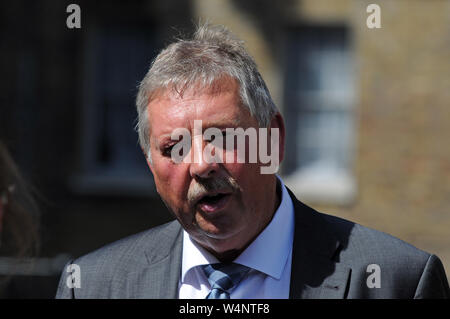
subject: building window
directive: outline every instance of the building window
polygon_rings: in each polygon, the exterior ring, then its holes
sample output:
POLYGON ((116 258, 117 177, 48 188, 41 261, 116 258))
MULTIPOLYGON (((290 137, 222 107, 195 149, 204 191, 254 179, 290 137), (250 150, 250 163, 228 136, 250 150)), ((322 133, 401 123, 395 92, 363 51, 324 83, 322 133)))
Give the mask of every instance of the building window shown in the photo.
POLYGON ((136 122, 137 113, 135 109, 135 99, 139 82, 144 77, 157 50, 155 33, 152 29, 141 26, 137 27, 121 27, 90 28, 89 33, 86 37, 84 56, 83 89, 84 94, 82 108, 80 151, 81 156, 79 172, 72 180, 71 184, 76 192, 92 194, 117 195, 147 195, 155 191, 152 177, 138 143, 138 136, 134 129, 136 122))
POLYGON ((351 49, 348 30, 344 27, 302 27, 289 32, 287 50, 285 86, 285 111, 287 123, 287 141, 286 164, 283 168, 286 182, 299 197, 307 201, 336 204, 347 204, 355 197, 356 184, 353 172, 353 160, 355 149, 355 111, 354 62, 351 49))

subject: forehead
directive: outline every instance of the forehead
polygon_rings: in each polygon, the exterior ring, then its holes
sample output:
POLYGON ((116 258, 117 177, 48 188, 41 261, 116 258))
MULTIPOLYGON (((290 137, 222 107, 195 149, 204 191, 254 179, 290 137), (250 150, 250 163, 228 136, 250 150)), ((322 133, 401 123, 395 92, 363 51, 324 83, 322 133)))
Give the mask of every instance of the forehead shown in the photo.
POLYGON ((242 106, 239 91, 239 86, 235 80, 222 80, 205 89, 195 86, 186 90, 181 93, 171 89, 166 89, 153 98, 149 104, 147 111, 149 116, 150 132, 151 135, 169 134, 175 128, 181 127, 191 129, 193 126, 193 120, 202 120, 204 126, 214 126, 218 127, 226 125, 233 127, 243 124, 243 126, 249 126, 252 118, 247 108, 242 106))

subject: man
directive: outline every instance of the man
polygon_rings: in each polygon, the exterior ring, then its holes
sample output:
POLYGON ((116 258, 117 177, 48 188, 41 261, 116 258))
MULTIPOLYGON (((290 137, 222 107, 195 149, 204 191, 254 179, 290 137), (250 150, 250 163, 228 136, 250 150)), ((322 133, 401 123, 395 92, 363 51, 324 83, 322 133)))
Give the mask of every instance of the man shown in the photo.
POLYGON ((192 40, 181 40, 170 45, 158 55, 140 86, 137 102, 139 139, 160 196, 177 220, 109 245, 71 262, 79 267, 78 286, 72 284, 71 268, 63 272, 57 294, 58 298, 338 298, 448 298, 450 294, 443 266, 438 258, 390 236, 338 218, 319 213, 298 201, 270 167, 266 157, 254 160, 255 147, 271 152, 270 162, 281 163, 284 156, 285 129, 283 119, 278 111, 254 62, 241 43, 224 28, 201 26, 192 40))

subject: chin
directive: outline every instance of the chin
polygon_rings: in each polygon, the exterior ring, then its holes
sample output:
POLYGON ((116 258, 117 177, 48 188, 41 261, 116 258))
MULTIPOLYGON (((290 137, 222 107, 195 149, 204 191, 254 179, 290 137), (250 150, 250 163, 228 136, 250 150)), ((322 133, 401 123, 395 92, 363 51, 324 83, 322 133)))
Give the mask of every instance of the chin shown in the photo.
POLYGON ((212 239, 221 240, 227 240, 231 235, 229 231, 224 230, 214 227, 209 227, 203 228, 204 227, 200 228, 200 232, 202 236, 212 239))
POLYGON ((216 248, 218 248, 213 250, 219 251, 231 249, 235 249, 239 244, 239 238, 236 231, 219 229, 215 228, 214 229, 208 228, 210 229, 201 229, 201 238, 202 242, 204 242, 209 246, 216 248))

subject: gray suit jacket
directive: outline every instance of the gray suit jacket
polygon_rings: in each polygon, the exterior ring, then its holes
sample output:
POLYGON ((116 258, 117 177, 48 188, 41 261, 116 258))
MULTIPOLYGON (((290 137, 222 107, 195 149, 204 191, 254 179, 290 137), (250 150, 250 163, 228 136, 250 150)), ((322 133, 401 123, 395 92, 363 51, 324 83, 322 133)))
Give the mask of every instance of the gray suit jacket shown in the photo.
MULTIPOLYGON (((437 256, 431 255, 387 234, 335 217, 320 213, 298 201, 291 192, 295 210, 295 228, 290 289, 290 298, 450 298, 449 285, 441 262, 437 256), (375 283, 374 276, 378 276, 379 288, 369 283, 375 283), (378 270, 374 270, 368 266, 374 264, 379 265, 378 270)), ((182 239, 182 229, 177 220, 169 223, 123 239, 77 259, 71 262, 80 266, 79 288, 69 288, 66 277, 70 275, 65 269, 62 274, 56 298, 177 298, 179 281, 181 273, 182 239)))

